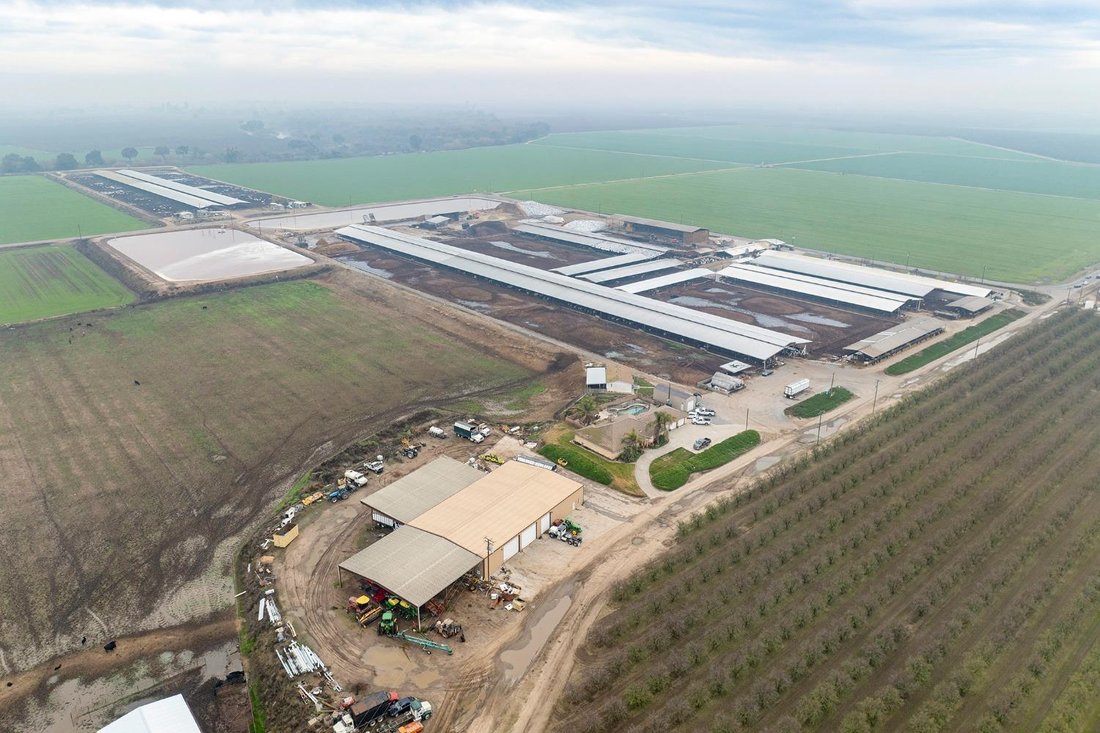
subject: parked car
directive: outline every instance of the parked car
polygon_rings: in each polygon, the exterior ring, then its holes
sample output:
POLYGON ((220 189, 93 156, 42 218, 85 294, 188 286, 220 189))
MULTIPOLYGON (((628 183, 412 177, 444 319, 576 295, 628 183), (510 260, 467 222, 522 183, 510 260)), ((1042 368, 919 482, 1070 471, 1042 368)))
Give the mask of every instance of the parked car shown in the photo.
POLYGON ((692 448, 696 451, 702 450, 709 446, 712 442, 710 438, 704 437, 706 438, 701 438, 695 441, 692 448))
POLYGON ((708 418, 698 417, 691 421, 693 425, 711 425, 712 421, 708 418))
POLYGON ((697 411, 697 415, 703 417, 712 417, 716 416, 716 411, 712 409, 706 408, 701 408, 697 411))
POLYGON ((774 370, 767 368, 766 368, 761 371, 760 376, 766 377, 772 375, 774 372, 774 370))
POLYGON ((401 698, 390 704, 386 714, 390 717, 396 717, 408 712, 417 698, 412 696, 406 696, 401 698))

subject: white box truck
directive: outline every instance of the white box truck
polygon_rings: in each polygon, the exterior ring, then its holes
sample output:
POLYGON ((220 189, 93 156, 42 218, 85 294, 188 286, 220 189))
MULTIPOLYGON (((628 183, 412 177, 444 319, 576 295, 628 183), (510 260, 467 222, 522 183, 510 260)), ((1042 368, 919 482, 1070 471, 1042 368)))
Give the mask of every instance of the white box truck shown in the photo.
POLYGON ((787 385, 784 389, 784 396, 789 399, 792 399, 798 395, 809 389, 810 383, 808 379, 802 379, 787 385))

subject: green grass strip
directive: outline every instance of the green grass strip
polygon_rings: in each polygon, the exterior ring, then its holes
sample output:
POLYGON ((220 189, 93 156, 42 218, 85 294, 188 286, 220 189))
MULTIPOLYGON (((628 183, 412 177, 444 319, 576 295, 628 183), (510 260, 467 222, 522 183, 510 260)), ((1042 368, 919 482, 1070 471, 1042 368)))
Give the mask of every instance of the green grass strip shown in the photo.
POLYGON ((678 448, 654 460, 650 466, 650 478, 656 488, 666 491, 678 489, 686 483, 693 473, 710 470, 726 464, 758 445, 761 439, 759 433, 754 430, 746 430, 722 441, 699 453, 694 453, 683 448, 678 448))
POLYGON ((785 414, 795 417, 804 418, 816 417, 832 410, 856 396, 844 387, 835 386, 830 390, 813 396, 784 410, 785 414))
POLYGON ((934 344, 886 368, 885 373, 892 376, 904 374, 924 366, 993 332, 1024 316, 1023 312, 1016 309, 1011 309, 990 317, 980 323, 971 326, 943 341, 934 344))
POLYGON ((566 467, 571 471, 603 485, 610 485, 614 479, 612 472, 604 465, 603 459, 593 455, 581 448, 570 445, 565 445, 550 443, 542 447, 539 452, 545 457, 555 462, 563 458, 566 462, 566 467))

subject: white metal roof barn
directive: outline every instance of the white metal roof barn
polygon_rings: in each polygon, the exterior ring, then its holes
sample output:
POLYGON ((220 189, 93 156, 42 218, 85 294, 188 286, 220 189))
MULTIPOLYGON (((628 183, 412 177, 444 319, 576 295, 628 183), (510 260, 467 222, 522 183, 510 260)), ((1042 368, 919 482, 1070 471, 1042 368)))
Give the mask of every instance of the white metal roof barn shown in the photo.
POLYGON ((603 283, 675 268, 683 265, 682 261, 675 259, 656 259, 650 261, 582 275, 580 277, 591 282, 603 283))
POLYGON ((786 272, 739 264, 727 267, 720 271, 719 275, 727 279, 824 301, 834 304, 844 305, 891 314, 898 312, 909 302, 909 298, 884 291, 874 294, 853 291, 844 287, 838 287, 830 281, 786 276, 786 272))
MULTIPOLYGON (((391 498, 390 512, 411 518, 401 527, 338 565, 341 570, 362 577, 420 608, 470 570, 477 569, 487 578, 517 553, 543 535, 555 519, 562 519, 583 503, 583 485, 540 465, 510 461, 487 474, 478 471, 478 479, 450 494, 434 485, 445 471, 451 471, 457 462, 435 461, 392 485, 404 484, 391 498), (404 496, 405 506, 397 506, 404 496)), ((450 488, 467 479, 464 475, 447 478, 450 488)))
POLYGON ((667 247, 649 244, 592 232, 582 232, 557 226, 534 223, 527 223, 514 226, 514 231, 529 235, 610 252, 627 253, 651 252, 662 253, 668 251, 667 247))
POLYGON ((570 276, 577 276, 582 274, 624 266, 653 259, 659 256, 660 252, 645 252, 641 253, 630 253, 616 256, 608 257, 602 259, 555 268, 551 271, 570 276))
POLYGON ((98 733, 202 733, 182 695, 177 695, 140 706, 115 721, 100 729, 98 733))
POLYGON ((918 318, 898 325, 867 337, 844 348, 867 363, 874 363, 943 332, 945 327, 933 318, 918 318))
POLYGON ((636 294, 695 280, 714 276, 715 272, 706 268, 693 268, 663 275, 640 281, 617 286, 617 289, 624 292, 636 294))
POLYGON ((115 171, 111 170, 100 170, 95 172, 99 177, 198 209, 203 209, 215 206, 234 206, 248 203, 239 199, 160 177, 131 170, 124 169, 115 171))
POLYGON ((362 499, 361 503, 370 508, 376 523, 392 527, 408 523, 432 507, 483 477, 484 473, 473 467, 446 456, 441 456, 417 470, 393 482, 362 499))
POLYGON ((790 349, 803 350, 810 341, 776 331, 667 303, 498 258, 425 239, 366 225, 354 225, 335 232, 347 238, 506 285, 526 292, 545 297, 612 320, 633 324, 671 338, 764 362, 790 349))
POLYGON ((926 277, 894 272, 882 269, 789 253, 768 251, 756 258, 755 263, 764 267, 801 273, 835 281, 845 282, 922 298, 936 290, 963 295, 985 297, 992 291, 988 288, 926 277))

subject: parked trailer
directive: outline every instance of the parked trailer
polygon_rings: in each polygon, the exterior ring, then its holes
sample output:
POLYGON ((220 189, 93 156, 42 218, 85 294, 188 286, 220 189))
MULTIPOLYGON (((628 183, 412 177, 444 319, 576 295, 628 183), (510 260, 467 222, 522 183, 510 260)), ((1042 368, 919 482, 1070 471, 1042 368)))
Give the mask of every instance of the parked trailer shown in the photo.
POLYGON ((484 436, 479 432, 477 426, 459 421, 454 423, 454 433, 458 436, 476 443, 480 443, 484 440, 484 436))
POLYGON ((391 691, 379 691, 366 696, 352 705, 349 712, 353 717, 355 728, 360 728, 373 722, 384 720, 390 705, 400 699, 398 693, 391 691))
POLYGON ((803 379, 787 385, 784 389, 784 396, 789 399, 792 399, 806 390, 810 388, 810 381, 807 379, 803 379))
POLYGON ((428 432, 432 436, 438 438, 446 438, 447 434, 444 430, 434 425, 429 428, 428 432))

